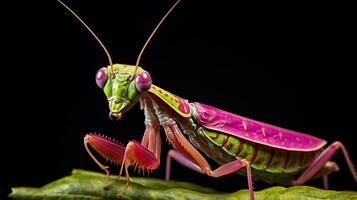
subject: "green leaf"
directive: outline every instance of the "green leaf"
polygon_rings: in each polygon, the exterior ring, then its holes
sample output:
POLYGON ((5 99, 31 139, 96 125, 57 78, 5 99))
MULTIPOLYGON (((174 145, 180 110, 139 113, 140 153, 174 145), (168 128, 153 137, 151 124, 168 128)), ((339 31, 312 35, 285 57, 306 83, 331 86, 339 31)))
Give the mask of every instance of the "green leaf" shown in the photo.
MULTIPOLYGON (((12 188, 12 192, 9 196, 14 199, 27 199, 74 200, 115 199, 184 199, 194 200, 213 199, 236 199, 238 200, 249 199, 249 194, 248 190, 243 190, 233 193, 223 193, 207 188, 186 182, 172 181, 165 181, 161 179, 134 177, 129 187, 123 196, 117 196, 122 190, 126 182, 124 178, 117 182, 111 175, 108 190, 103 189, 104 178, 103 174, 82 170, 72 170, 72 175, 59 179, 40 188, 22 187, 12 188)), ((306 186, 297 186, 289 188, 279 187, 273 187, 260 191, 255 191, 255 196, 256 200, 263 199, 271 200, 276 199, 304 199, 308 200, 313 199, 357 199, 357 192, 347 191, 342 191, 324 190, 306 186)))

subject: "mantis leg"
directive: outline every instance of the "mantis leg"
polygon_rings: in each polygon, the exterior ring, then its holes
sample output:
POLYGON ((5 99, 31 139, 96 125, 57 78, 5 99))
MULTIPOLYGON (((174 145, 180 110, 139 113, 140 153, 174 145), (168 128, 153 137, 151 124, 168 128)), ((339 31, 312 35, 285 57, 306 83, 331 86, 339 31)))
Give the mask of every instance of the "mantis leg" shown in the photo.
POLYGON ((166 175, 166 179, 169 179, 170 173, 171 157, 177 161, 181 164, 193 170, 207 175, 213 177, 219 177, 230 174, 234 173, 242 168, 246 168, 247 172, 248 185, 250 193, 251 200, 254 200, 253 185, 251 171, 249 162, 244 159, 240 160, 236 160, 225 164, 212 171, 212 170, 205 158, 197 151, 194 147, 183 135, 181 131, 173 120, 168 120, 168 123, 162 124, 169 139, 172 144, 178 151, 172 150, 168 154, 166 170, 167 169, 166 175), (189 154, 190 158, 186 158, 185 154, 189 154), (181 148, 176 148, 176 147, 181 146, 181 148))
POLYGON ((155 137, 154 152, 151 151, 136 141, 132 141, 128 143, 126 147, 119 144, 114 141, 102 136, 91 134, 87 134, 84 140, 85 147, 88 153, 100 168, 104 170, 106 174, 105 183, 105 189, 108 184, 108 180, 109 172, 108 167, 99 162, 89 149, 89 145, 103 157, 115 164, 120 165, 122 163, 119 176, 120 177, 122 173, 125 165, 125 170, 126 174, 127 182, 124 189, 121 194, 125 192, 130 182, 130 177, 128 171, 128 166, 134 165, 136 169, 137 167, 144 172, 144 170, 153 170, 157 168, 160 163, 160 158, 155 156, 160 155, 160 152, 156 151, 161 149, 155 147, 155 146, 160 143, 160 136, 155 135, 155 137))
POLYGON ((204 174, 204 171, 201 169, 202 168, 190 160, 188 159, 177 151, 173 150, 170 150, 167 155, 166 163, 166 167, 165 180, 170 180, 171 172, 171 162, 172 158, 182 165, 196 172, 204 174))
POLYGON ((144 108, 145 120, 146 129, 143 137, 141 143, 134 141, 129 142, 126 147, 119 175, 119 178, 122 174, 124 169, 125 171, 127 182, 124 189, 121 193, 122 195, 128 187, 131 180, 129 175, 128 168, 129 166, 134 165, 136 169, 137 167, 144 172, 146 170, 152 170, 157 169, 160 164, 161 146, 160 128, 158 120, 155 115, 153 109, 150 99, 143 96, 141 100, 141 104, 144 108))
POLYGON ((122 193, 124 193, 129 185, 130 179, 128 171, 128 167, 132 165, 138 168, 144 172, 144 170, 154 170, 159 166, 160 162, 161 147, 160 128, 158 120, 154 114, 153 111, 152 105, 148 99, 143 99, 142 104, 145 110, 145 123, 146 127, 144 135, 141 144, 136 141, 132 141, 128 143, 126 147, 113 140, 103 136, 92 134, 87 134, 84 139, 84 144, 86 149, 88 153, 95 162, 101 169, 105 171, 106 175, 105 182, 105 186, 107 186, 108 182, 109 171, 107 166, 103 165, 92 153, 89 147, 90 146, 103 157, 109 161, 117 165, 121 165, 120 173, 118 179, 121 175, 125 165, 125 170, 127 179, 127 183, 122 193))
POLYGON ((323 175, 322 179, 323 177, 323 183, 324 189, 328 190, 329 188, 329 184, 328 175, 323 175))
POLYGON ((105 181, 104 184, 104 188, 106 189, 108 185, 108 178, 110 173, 108 169, 109 167, 104 165, 99 161, 96 158, 91 152, 88 146, 88 144, 103 157, 110 161, 116 163, 114 164, 118 164, 123 160, 125 149, 125 147, 118 143, 114 141, 103 136, 98 135, 94 134, 87 134, 84 138, 84 145, 88 153, 95 162, 101 169, 105 171, 106 175, 105 181))
MULTIPOLYGON (((346 149, 342 143, 338 141, 336 141, 326 148, 313 162, 301 175, 298 179, 292 182, 293 185, 299 185, 303 184, 310 179, 328 162, 338 149, 341 149, 348 166, 351 173, 356 183, 357 183, 357 174, 355 170, 354 169, 353 164, 350 158, 349 157, 346 149)), ((323 177, 324 181, 324 186, 328 188, 327 177, 323 177)))
POLYGON ((152 170, 157 169, 160 163, 159 158, 156 157, 153 152, 149 151, 146 147, 142 146, 139 142, 133 140, 128 143, 125 150, 124 156, 121 167, 119 177, 123 173, 124 168, 126 170, 125 171, 127 182, 121 194, 125 193, 125 192, 128 187, 131 180, 130 175, 129 177, 128 167, 133 165, 134 166, 140 170, 144 172, 144 170, 152 170))
POLYGON ((141 105, 144 109, 145 118, 145 122, 146 128, 142 140, 141 144, 146 147, 152 152, 154 153, 157 158, 159 158, 161 153, 161 144, 160 129, 160 125, 156 116, 154 112, 153 106, 151 101, 146 95, 142 95, 144 96, 140 99, 141 105))

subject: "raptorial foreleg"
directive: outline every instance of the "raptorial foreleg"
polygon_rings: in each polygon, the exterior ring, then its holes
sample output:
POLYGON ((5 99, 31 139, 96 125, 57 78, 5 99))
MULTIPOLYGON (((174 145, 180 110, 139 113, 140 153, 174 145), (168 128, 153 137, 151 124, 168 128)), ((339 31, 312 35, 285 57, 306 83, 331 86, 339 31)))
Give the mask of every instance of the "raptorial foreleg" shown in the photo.
POLYGON ((121 194, 125 192, 128 187, 131 180, 129 174, 128 170, 129 166, 133 166, 138 169, 142 171, 146 170, 148 171, 157 169, 160 163, 160 160, 153 153, 136 141, 130 141, 127 145, 125 151, 119 175, 120 177, 122 173, 125 168, 125 171, 127 182, 124 189, 122 190, 121 194))
POLYGON ((104 189, 108 184, 108 178, 110 173, 108 168, 110 167, 104 165, 92 154, 90 150, 89 145, 104 158, 113 163, 118 165, 122 162, 124 155, 125 151, 125 147, 117 142, 104 136, 93 134, 89 133, 91 134, 87 134, 84 138, 84 145, 88 153, 95 162, 101 169, 105 171, 106 175, 104 189))
POLYGON ((122 174, 124 169, 126 174, 127 182, 125 187, 122 192, 123 193, 125 192, 131 180, 128 171, 128 167, 133 165, 136 168, 144 172, 145 170, 149 171, 157 169, 160 164, 161 146, 160 127, 157 119, 154 113, 153 106, 151 100, 144 94, 141 99, 141 104, 144 109, 145 119, 145 123, 146 129, 143 137, 141 143, 134 141, 129 142, 126 147, 119 175, 119 178, 122 174))
POLYGON ((157 119, 154 113, 151 100, 144 95, 142 96, 141 103, 144 109, 145 117, 145 123, 146 129, 141 143, 134 141, 129 142, 126 147, 113 140, 106 137, 94 134, 87 134, 84 139, 84 144, 88 153, 100 168, 105 171, 106 175, 105 181, 105 185, 108 185, 109 167, 102 164, 92 153, 89 147, 90 146, 103 157, 109 161, 117 165, 121 165, 120 173, 118 179, 121 175, 124 168, 125 170, 127 179, 127 183, 123 192, 127 189, 130 179, 128 171, 128 167, 132 165, 144 172, 156 169, 160 163, 161 148, 160 127, 157 119))
POLYGON ((140 100, 141 105, 144 109, 145 120, 144 122, 146 127, 143 138, 142 139, 141 144, 146 147, 152 152, 154 153, 156 157, 160 157, 161 151, 161 144, 160 129, 160 125, 158 120, 154 112, 153 105, 151 99, 146 95, 148 94, 144 94, 142 98, 140 100))

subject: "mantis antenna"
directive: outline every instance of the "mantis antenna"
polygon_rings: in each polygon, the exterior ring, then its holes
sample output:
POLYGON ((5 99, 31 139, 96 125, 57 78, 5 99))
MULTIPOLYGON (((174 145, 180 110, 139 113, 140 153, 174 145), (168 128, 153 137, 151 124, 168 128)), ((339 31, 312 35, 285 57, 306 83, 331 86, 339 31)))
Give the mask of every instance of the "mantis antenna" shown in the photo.
POLYGON ((133 75, 131 79, 132 81, 134 78, 136 73, 139 66, 140 60, 144 51, 154 35, 157 31, 160 26, 167 17, 171 12, 177 5, 181 0, 177 0, 176 2, 169 10, 164 16, 161 20, 157 25, 151 34, 148 38, 146 42, 140 52, 137 58, 135 69, 133 75))
POLYGON ((62 1, 58 0, 59 4, 60 3, 76 17, 86 28, 98 42, 101 46, 105 52, 108 58, 110 66, 110 70, 111 70, 112 77, 115 77, 113 76, 114 74, 113 69, 113 65, 111 57, 107 49, 101 41, 97 36, 89 27, 78 15, 65 4, 62 1))

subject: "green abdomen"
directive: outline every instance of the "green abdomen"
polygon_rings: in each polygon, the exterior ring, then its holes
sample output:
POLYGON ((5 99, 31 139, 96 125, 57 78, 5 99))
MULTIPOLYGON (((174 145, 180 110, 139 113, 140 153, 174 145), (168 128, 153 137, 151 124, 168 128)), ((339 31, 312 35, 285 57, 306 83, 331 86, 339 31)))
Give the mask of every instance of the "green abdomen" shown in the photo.
MULTIPOLYGON (((223 164, 238 159, 245 159, 251 163, 252 172, 254 178, 263 180, 269 183, 275 182, 280 184, 287 185, 304 169, 309 166, 319 152, 318 151, 310 152, 303 152, 283 150, 255 143, 220 132, 208 130, 202 127, 201 127, 196 130, 197 135, 191 136, 191 142, 206 154, 218 163, 223 164)), ((246 171, 240 169, 239 174, 245 175, 246 171)))

